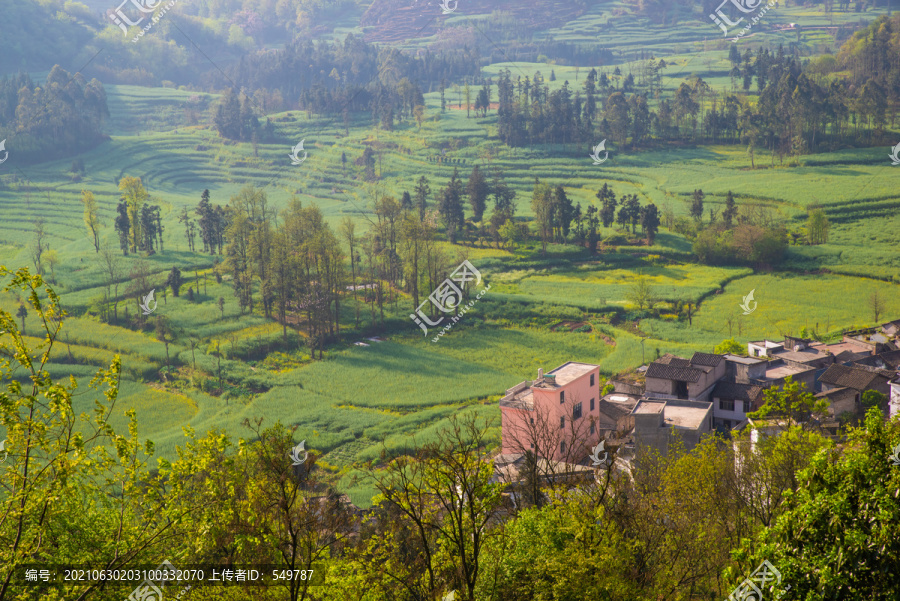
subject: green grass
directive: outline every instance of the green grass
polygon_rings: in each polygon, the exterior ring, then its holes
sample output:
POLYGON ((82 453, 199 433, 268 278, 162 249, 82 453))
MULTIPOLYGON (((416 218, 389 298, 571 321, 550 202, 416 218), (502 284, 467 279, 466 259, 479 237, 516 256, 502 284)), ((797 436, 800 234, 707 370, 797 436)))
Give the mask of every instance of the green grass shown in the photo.
MULTIPOLYGON (((369 115, 353 115, 348 137, 339 119, 290 111, 273 115, 278 143, 226 143, 209 128, 203 109, 216 95, 165 88, 108 85, 110 141, 81 156, 86 167, 83 181, 71 181, 71 158, 23 167, 28 180, 0 171, 0 262, 11 267, 29 265, 34 220, 45 218, 51 248, 60 254, 54 283, 70 316, 65 322, 56 360, 47 367, 54 378, 79 377, 78 411, 90 411, 95 396, 86 385, 97 369, 119 353, 126 371, 113 422, 122 430, 126 408, 137 410, 140 436, 156 441, 158 455, 171 458, 183 440, 182 426, 246 436, 242 421, 257 418, 297 426, 296 437, 341 471, 339 486, 364 508, 376 492, 370 480, 361 479, 382 454, 409 452, 415 443, 430 442, 451 416, 473 412, 486 422, 499 416, 496 400, 508 387, 568 361, 596 362, 610 376, 668 352, 686 356, 733 336, 743 342, 817 327, 822 332, 874 322, 865 300, 877 288, 887 304, 882 320, 900 316, 897 288, 871 277, 897 282, 900 271, 900 169, 890 169, 886 148, 842 149, 773 163, 767 152, 757 150, 755 170, 744 145, 668 146, 630 150, 609 141, 610 161, 599 167, 590 163, 588 147, 549 145, 523 149, 505 148, 496 141, 496 114, 468 119, 464 110, 441 111, 438 91, 425 94, 426 118, 421 128, 405 120, 390 131, 372 129, 369 115), (429 177, 433 201, 455 167, 426 160, 446 150, 447 157, 467 161, 458 169, 464 179, 475 164, 500 169, 516 193, 517 216, 532 217, 530 199, 535 177, 564 188, 585 209, 603 184, 686 216, 694 188, 704 189, 706 206, 720 211, 730 189, 740 206, 762 204, 795 228, 802 226, 809 204, 823 204, 832 223, 827 245, 790 247, 784 269, 832 273, 755 272, 748 268, 716 268, 691 264, 691 240, 662 229, 653 246, 611 248, 594 258, 572 245, 550 245, 545 256, 533 242, 511 253, 487 248, 466 249, 491 285, 491 291, 436 344, 408 319, 410 299, 387 309, 390 342, 351 347, 352 303, 342 303, 346 341, 327 351, 325 361, 310 361, 301 335, 291 330, 288 343, 281 342, 281 327, 257 312, 241 315, 229 282, 216 283, 209 269, 219 257, 188 252, 183 227, 176 219, 184 206, 193 211, 205 187, 220 205, 247 183, 265 187, 270 205, 280 211, 294 194, 306 205, 315 202, 333 227, 345 216, 354 217, 362 234, 373 222, 373 186, 363 182, 355 162, 368 144, 380 152, 379 174, 384 193, 398 197, 422 175, 429 177), (165 251, 154 256, 122 258, 125 275, 141 260, 148 263, 159 302, 156 316, 166 316, 177 334, 168 354, 185 369, 196 388, 159 387, 158 373, 165 364, 165 346, 152 334, 104 324, 86 314, 105 291, 105 273, 82 225, 81 189, 92 190, 101 204, 103 243, 119 248, 112 224, 119 195, 114 182, 124 175, 140 176, 163 213, 165 251), (614 327, 607 324, 603 309, 631 310, 627 294, 638 273, 648 276, 656 296, 666 302, 703 299, 691 325, 665 316, 614 327), (190 281, 180 298, 161 298, 162 281, 175 264, 190 281), (552 332, 548 327, 562 320, 591 322, 592 333, 552 332), (288 164, 288 148, 303 138, 310 157, 300 168, 288 164), (758 310, 744 317, 737 304, 754 288, 758 310), (228 393, 211 395, 220 363, 228 393), (192 357, 188 336, 203 340, 192 357), (198 288, 192 281, 196 270, 207 281, 198 288), (488 148, 497 148, 489 164, 481 158, 488 148), (195 302, 186 299, 188 285, 195 287, 195 302), (211 355, 217 341, 225 358, 211 355), (215 301, 226 300, 223 316, 215 301)), ((661 86, 670 93, 690 74, 701 74, 717 93, 732 92, 726 43, 706 15, 694 10, 663 26, 626 18, 628 6, 618 1, 592 6, 582 18, 535 37, 615 48, 623 75, 641 68, 640 51, 666 57, 661 86)), ((504 62, 484 67, 484 76, 495 76, 508 66, 515 76, 541 72, 551 89, 580 88, 590 68, 546 63, 504 62)), ((826 24, 827 15, 792 5, 766 14, 766 23, 826 24)), ((821 49, 830 42, 822 32, 803 30, 799 47, 821 49)), ((138 310, 121 283, 119 315, 138 310)), ((15 313, 18 299, 0 292, 0 306, 15 313)), ((765 33, 767 39, 794 42, 797 33, 765 33)), ((856 22, 861 14, 834 13, 834 23, 856 22)), ((25 321, 28 334, 37 334, 39 324, 31 314, 25 321)), ((370 326, 368 307, 363 306, 363 327, 370 326)), ((447 103, 457 103, 456 92, 448 89, 447 103)))

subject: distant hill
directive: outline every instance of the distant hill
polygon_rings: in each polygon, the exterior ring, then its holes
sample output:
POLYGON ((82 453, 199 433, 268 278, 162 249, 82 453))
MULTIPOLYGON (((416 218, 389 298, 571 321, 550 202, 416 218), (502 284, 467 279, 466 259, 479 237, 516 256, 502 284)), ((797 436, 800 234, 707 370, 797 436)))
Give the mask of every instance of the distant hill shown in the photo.
POLYGON ((561 25, 587 12, 587 3, 576 0, 553 0, 545 2, 525 2, 513 0, 464 0, 458 3, 452 0, 448 3, 451 8, 456 6, 456 11, 447 15, 443 15, 437 2, 418 1, 410 5, 408 0, 375 0, 360 20, 360 26, 373 29, 366 31, 365 40, 371 42, 398 42, 417 37, 425 37, 435 34, 442 25, 442 19, 455 16, 488 15, 494 12, 505 12, 528 29, 548 28, 561 25))

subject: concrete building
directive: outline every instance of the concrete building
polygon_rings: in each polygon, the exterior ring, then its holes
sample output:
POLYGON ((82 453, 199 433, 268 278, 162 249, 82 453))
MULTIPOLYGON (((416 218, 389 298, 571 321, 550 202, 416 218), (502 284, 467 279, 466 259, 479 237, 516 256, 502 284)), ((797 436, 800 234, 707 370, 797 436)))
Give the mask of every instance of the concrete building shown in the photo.
POLYGON ((891 419, 900 414, 900 373, 895 378, 891 380, 890 385, 889 410, 889 418, 891 419))
POLYGON ((860 395, 855 389, 844 387, 837 387, 815 394, 816 398, 826 400, 829 404, 828 412, 831 417, 838 418, 841 414, 848 412, 858 416, 860 408, 860 395))
POLYGON ((711 392, 717 381, 726 375, 726 363, 721 355, 696 352, 689 360, 667 354, 650 364, 646 372, 646 394, 650 397, 665 399, 695 400, 708 401, 711 392))
POLYGON ((634 417, 634 438, 636 446, 648 446, 657 450, 662 454, 666 454, 670 443, 679 437, 684 443, 685 448, 689 450, 699 443, 703 435, 707 434, 713 430, 713 412, 711 402, 648 398, 639 401, 632 412, 634 417))
POLYGON ((723 356, 726 361, 726 376, 733 380, 734 382, 742 384, 749 384, 764 380, 765 376, 767 360, 753 357, 746 357, 735 355, 727 354, 723 356))
POLYGON ((712 392, 714 424, 728 430, 746 419, 746 414, 758 410, 762 403, 764 388, 760 386, 735 382, 728 380, 722 380, 717 383, 712 392))
POLYGON ((600 441, 599 422, 600 377, 598 365, 575 362, 568 362, 545 374, 539 369, 536 380, 523 382, 507 390, 507 394, 500 400, 502 431, 502 454, 523 453, 530 450, 547 459, 558 461, 571 456, 572 444, 595 444, 600 441))
POLYGON ((887 396, 891 393, 889 383, 891 377, 879 370, 871 370, 860 367, 846 366, 834 364, 828 368, 819 379, 822 392, 827 392, 839 388, 848 388, 856 391, 858 397, 867 390, 875 390, 887 396))

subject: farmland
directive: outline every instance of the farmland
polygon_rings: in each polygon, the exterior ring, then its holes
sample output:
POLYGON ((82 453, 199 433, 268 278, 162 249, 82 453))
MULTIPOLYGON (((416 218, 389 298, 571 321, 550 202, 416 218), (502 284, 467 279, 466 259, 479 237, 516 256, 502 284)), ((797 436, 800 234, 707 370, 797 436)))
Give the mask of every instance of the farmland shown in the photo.
MULTIPOLYGON (((608 377, 666 353, 708 352, 725 338, 746 341, 808 331, 826 335, 876 322, 864 301, 876 290, 886 301, 882 317, 900 318, 900 196, 900 168, 891 168, 885 147, 848 147, 781 160, 761 150, 752 159, 744 144, 609 146, 611 161, 593 166, 588 146, 547 144, 515 149, 497 142, 497 116, 469 117, 466 110, 441 110, 440 93, 427 90, 421 126, 409 119, 389 131, 374 127, 368 114, 351 114, 346 133, 342 119, 290 110, 269 114, 278 142, 245 143, 222 139, 208 123, 218 95, 174 88, 108 84, 108 141, 83 154, 84 175, 73 177, 70 158, 0 170, 0 263, 12 268, 30 266, 34 221, 44 219, 50 247, 60 259, 47 276, 68 312, 51 372, 56 378, 72 374, 84 381, 117 353, 123 361, 123 382, 114 425, 125 426, 124 410, 136 410, 142 438, 154 440, 159 457, 173 457, 186 427, 245 435, 244 419, 291 425, 359 506, 369 505, 372 489, 354 478, 380 462, 380 452, 400 453, 433 436, 450 416, 472 411, 485 420, 498 420, 497 398, 516 383, 570 360, 597 363, 608 377), (550 244, 545 253, 534 239, 501 250, 484 241, 465 246, 439 241, 449 255, 469 258, 491 285, 490 290, 450 333, 434 343, 409 320, 413 298, 398 290, 379 321, 360 299, 360 325, 355 325, 356 307, 348 294, 341 306, 341 333, 320 360, 311 358, 303 329, 283 328, 259 309, 248 315, 238 305, 230 281, 217 281, 213 269, 221 257, 190 251, 179 215, 185 206, 193 212, 205 188, 222 205, 249 183, 263 190, 273 208, 282 212, 294 196, 306 206, 315 204, 332 227, 349 215, 364 233, 375 222, 374 200, 380 193, 399 197, 425 175, 436 193, 458 167, 464 178, 474 165, 499 170, 515 193, 516 215, 523 224, 535 216, 530 200, 536 178, 564 189, 572 200, 587 208, 603 184, 686 217, 694 189, 705 191, 707 207, 721 212, 729 190, 740 207, 761 206, 799 232, 811 204, 825 208, 832 223, 827 244, 794 244, 778 269, 699 265, 688 237, 663 227, 652 245, 636 245, 620 227, 600 227, 601 250, 596 256, 573 244, 550 244), (164 250, 148 257, 122 257, 125 272, 143 261, 159 290, 172 266, 180 267, 192 295, 160 297, 157 315, 165 315, 175 334, 167 347, 143 321, 109 326, 97 316, 107 285, 102 262, 85 233, 80 195, 87 188, 99 199, 103 243, 118 246, 112 226, 122 176, 139 176, 162 213, 164 250), (655 312, 637 310, 629 294, 638 278, 645 278, 654 294, 655 312), (364 182, 356 162, 368 147, 377 152, 377 183, 364 182), (287 150, 302 139, 310 156, 300 167, 289 164, 287 150), (759 305, 754 313, 742 316, 739 303, 753 289, 759 305), (686 302, 696 307, 689 320, 679 309, 686 302)), ((667 55, 660 86, 671 93, 691 74, 701 74, 715 90, 732 90, 727 49, 710 23, 663 27, 631 20, 627 28, 616 27, 615 2, 540 34, 580 44, 602 35, 623 73, 639 71, 642 51, 667 55)), ((546 62, 504 60, 484 66, 483 76, 497 77, 502 70, 555 77, 550 89, 581 84, 587 69, 546 62)), ((799 39, 806 54, 827 43, 819 29, 800 33, 772 32, 772 43, 799 39)), ((771 25, 824 17, 794 6, 771 12, 771 25)), ((120 290, 120 313, 139 316, 137 304, 120 290)), ((21 300, 2 292, 0 303, 13 313, 21 300)), ((38 332, 35 317, 24 318, 26 334, 38 332)), ((849 14, 835 14, 837 24, 853 22, 849 14)), ((76 408, 90 411, 89 394, 76 408)), ((448 100, 455 103, 459 90, 447 89, 448 100)))

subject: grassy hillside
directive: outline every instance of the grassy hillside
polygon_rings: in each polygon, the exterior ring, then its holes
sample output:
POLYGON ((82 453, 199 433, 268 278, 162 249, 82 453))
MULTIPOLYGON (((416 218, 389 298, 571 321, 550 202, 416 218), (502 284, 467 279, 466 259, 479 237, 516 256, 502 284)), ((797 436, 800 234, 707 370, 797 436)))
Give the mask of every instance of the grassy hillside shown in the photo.
MULTIPOLYGON (((160 455, 172 457, 185 425, 201 431, 218 427, 243 435, 242 421, 259 417, 298 426, 296 440, 304 439, 358 504, 367 505, 373 489, 358 477, 386 451, 397 453, 429 438, 448 416, 472 410, 485 419, 498 418, 497 398, 511 385, 570 360, 596 362, 608 376, 665 353, 690 354, 733 336, 741 342, 809 330, 826 333, 875 321, 864 300, 876 289, 886 301, 885 318, 900 317, 899 170, 891 167, 886 148, 844 149, 779 163, 757 149, 755 170, 744 146, 662 146, 628 149, 609 146, 610 161, 595 167, 585 149, 558 145, 510 150, 496 140, 496 114, 467 118, 464 108, 441 112, 438 92, 426 93, 426 117, 421 128, 405 120, 389 132, 374 128, 369 115, 353 115, 347 135, 341 118, 292 111, 271 115, 279 142, 257 145, 224 141, 208 126, 215 95, 174 89, 108 85, 110 141, 81 156, 86 171, 80 180, 69 171, 72 159, 0 169, 0 262, 10 267, 30 265, 34 222, 44 219, 50 246, 60 258, 50 277, 68 311, 58 356, 49 368, 54 377, 72 373, 86 382, 93 369, 121 355, 125 377, 116 413, 119 426, 128 407, 137 410, 141 436, 155 440, 160 455), (452 331, 435 344, 408 319, 412 301, 404 295, 385 306, 386 335, 363 304, 359 329, 354 328, 355 308, 349 299, 342 304, 344 336, 319 362, 310 359, 303 335, 291 329, 285 342, 280 326, 260 313, 241 314, 228 280, 218 284, 210 269, 217 257, 189 252, 179 212, 196 207, 204 188, 221 205, 247 183, 264 189, 272 206, 282 209, 292 196, 319 206, 332 226, 349 214, 364 232, 374 218, 373 200, 380 192, 398 197, 425 174, 435 195, 458 167, 464 179, 474 165, 500 169, 516 193, 517 215, 532 217, 530 200, 535 178, 565 187, 568 196, 586 208, 604 182, 620 197, 628 193, 687 216, 693 189, 704 189, 706 206, 721 210, 726 192, 732 191, 739 206, 762 205, 794 227, 801 226, 812 203, 824 207, 832 223, 827 245, 791 246, 781 272, 692 264, 690 239, 663 228, 653 246, 610 245, 594 258, 572 245, 551 245, 546 255, 532 242, 513 251, 468 247, 467 254, 491 284, 491 290, 452 331), (125 272, 145 260, 159 289, 174 264, 188 281, 180 298, 159 298, 158 315, 166 315, 176 334, 167 351, 151 330, 104 325, 95 316, 95 306, 106 290, 104 272, 82 223, 81 189, 92 190, 101 204, 103 243, 119 248, 112 224, 119 195, 116 181, 126 175, 140 177, 163 213, 164 253, 123 259, 125 272), (656 318, 634 310, 628 294, 638 275, 648 278, 661 312, 656 318), (365 182, 355 162, 368 146, 377 152, 378 184, 365 182), (760 307, 750 316, 740 315, 739 300, 753 289, 760 307), (302 139, 310 156, 302 165, 292 166, 287 153, 302 139), (700 303, 689 324, 674 312, 678 302, 700 303), (387 341, 352 344, 380 332, 387 341), (193 302, 183 292, 189 285, 195 293, 193 302)), ((701 17, 665 28, 631 20, 623 27, 619 3, 604 3, 546 34, 558 39, 619 49, 622 73, 638 72, 640 50, 666 55, 662 86, 671 93, 691 73, 701 74, 716 91, 732 91, 726 45, 701 17)), ((485 77, 507 68, 519 75, 556 74, 551 87, 580 86, 588 69, 559 64, 514 62, 486 65, 485 77)), ((825 19, 793 6, 770 12, 772 24, 825 19)), ((827 42, 820 30, 799 33, 804 52, 827 42)), ((122 298, 119 312, 139 313, 134 300, 122 298)), ((16 307, 20 300, 0 293, 3 308, 16 307)), ((798 32, 781 32, 771 39, 794 40, 798 32)), ((447 103, 458 103, 458 90, 447 89, 447 103)), ((835 13, 836 24, 861 17, 835 13)), ((37 332, 37 324, 27 317, 26 332, 37 332)), ((617 233, 614 228, 602 228, 601 239, 617 233)), ((453 256, 459 248, 442 243, 453 256)))

